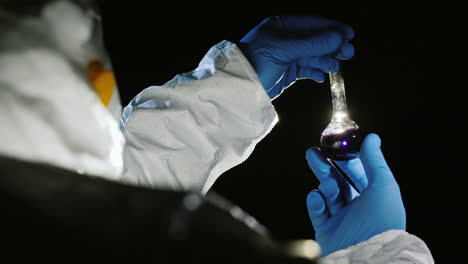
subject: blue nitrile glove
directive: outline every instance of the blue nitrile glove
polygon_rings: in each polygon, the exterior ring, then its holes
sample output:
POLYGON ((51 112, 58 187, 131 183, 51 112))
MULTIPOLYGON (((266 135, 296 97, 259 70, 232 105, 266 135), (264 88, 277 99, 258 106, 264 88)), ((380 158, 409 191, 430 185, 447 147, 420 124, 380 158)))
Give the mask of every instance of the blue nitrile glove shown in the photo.
POLYGON ((334 168, 330 166, 326 159, 317 148, 312 148, 307 151, 306 156, 309 165, 320 182, 319 189, 311 191, 307 198, 307 206, 310 218, 316 233, 315 238, 321 247, 323 256, 367 240, 373 236, 392 229, 406 229, 406 215, 398 185, 384 158, 380 148, 382 140, 375 134, 368 134, 362 143, 360 153, 360 158, 344 162, 339 162, 340 167, 344 170, 362 192, 360 194, 348 191, 353 188, 347 183, 343 179, 334 168))
POLYGON ((348 42, 354 37, 354 31, 350 26, 331 20, 320 17, 298 16, 285 17, 279 16, 267 18, 253 29, 240 41, 239 46, 242 51, 254 68, 264 88, 271 99, 275 98, 286 88, 298 79, 309 78, 318 82, 323 82, 326 77, 326 72, 336 72, 339 67, 339 59, 350 59, 354 54, 354 46, 348 42))

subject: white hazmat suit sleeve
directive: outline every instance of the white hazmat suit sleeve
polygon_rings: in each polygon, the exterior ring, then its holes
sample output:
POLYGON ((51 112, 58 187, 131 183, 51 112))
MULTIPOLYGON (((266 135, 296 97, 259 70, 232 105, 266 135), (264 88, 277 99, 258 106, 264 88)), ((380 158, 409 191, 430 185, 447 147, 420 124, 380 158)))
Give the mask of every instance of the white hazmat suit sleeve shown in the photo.
POLYGON ((421 239, 402 230, 390 230, 375 236, 366 241, 360 243, 349 247, 345 249, 337 251, 321 259, 319 263, 324 264, 344 264, 361 263, 384 264, 398 263, 419 264, 433 264, 434 262, 430 251, 426 245, 421 239))
POLYGON ((195 70, 178 75, 164 85, 149 87, 136 96, 124 109, 121 124, 121 129, 126 139, 124 150, 124 168, 123 181, 152 188, 196 191, 205 194, 222 173, 244 161, 252 152, 256 144, 270 131, 277 121, 276 112, 252 67, 236 45, 227 41, 223 41, 211 48, 195 70))

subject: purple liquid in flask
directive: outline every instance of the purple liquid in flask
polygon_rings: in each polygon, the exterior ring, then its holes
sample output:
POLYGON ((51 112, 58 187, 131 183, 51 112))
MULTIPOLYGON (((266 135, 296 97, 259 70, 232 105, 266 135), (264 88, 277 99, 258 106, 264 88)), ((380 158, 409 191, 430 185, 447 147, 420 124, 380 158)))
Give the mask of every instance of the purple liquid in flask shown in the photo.
POLYGON ((349 118, 346 101, 344 83, 342 76, 340 72, 330 73, 330 79, 332 99, 333 109, 333 115, 331 121, 321 135, 320 143, 322 152, 329 158, 333 160, 347 160, 359 157, 359 152, 362 139, 362 133, 357 124, 349 118))

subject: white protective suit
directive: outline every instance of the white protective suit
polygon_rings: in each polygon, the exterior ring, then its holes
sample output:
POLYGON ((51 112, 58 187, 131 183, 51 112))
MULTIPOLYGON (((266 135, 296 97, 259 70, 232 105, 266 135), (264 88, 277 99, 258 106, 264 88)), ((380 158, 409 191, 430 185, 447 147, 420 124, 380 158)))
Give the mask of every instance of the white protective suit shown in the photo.
MULTIPOLYGON (((268 134, 277 121, 277 115, 254 70, 234 43, 223 41, 211 48, 194 71, 178 75, 162 86, 149 87, 136 96, 124 110, 120 123, 116 119, 121 110, 117 87, 101 89, 95 86, 112 83, 112 78, 100 73, 109 73, 111 66, 100 41, 99 18, 93 9, 80 8, 74 1, 50 1, 35 14, 19 15, 0 8, 0 125, 0 154, 28 161, 41 162, 112 180, 154 188, 182 190, 194 190, 205 194, 222 173, 245 160, 260 140, 268 134), (98 61, 102 67, 94 81, 89 80, 89 66, 91 61, 98 61)), ((333 253, 320 261, 327 263, 434 263, 430 252, 422 240, 403 231, 391 230, 351 247, 333 253)), ((82 4, 90 1, 78 1, 82 4)))

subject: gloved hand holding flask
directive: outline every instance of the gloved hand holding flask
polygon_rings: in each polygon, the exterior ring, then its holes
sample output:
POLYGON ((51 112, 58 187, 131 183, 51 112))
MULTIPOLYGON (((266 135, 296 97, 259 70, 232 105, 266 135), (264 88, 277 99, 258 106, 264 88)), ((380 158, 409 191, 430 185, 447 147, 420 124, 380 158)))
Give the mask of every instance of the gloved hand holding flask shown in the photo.
POLYGON ((350 59, 354 54, 354 46, 348 42, 354 37, 354 31, 350 26, 336 21, 314 16, 301 17, 296 15, 286 17, 271 17, 266 19, 254 28, 240 41, 239 46, 242 51, 254 68, 265 90, 271 99, 276 98, 286 88, 299 79, 308 78, 318 82, 323 82, 326 78, 326 72, 336 72, 339 67, 339 59, 350 59))
POLYGON ((337 162, 362 192, 358 195, 352 188, 330 164, 318 149, 312 148, 307 151, 306 156, 309 165, 320 182, 318 189, 310 192, 307 198, 307 206, 310 218, 316 233, 316 239, 322 249, 323 256, 367 240, 376 235, 389 230, 404 230, 406 226, 406 215, 399 187, 381 152, 381 139, 375 134, 368 134, 361 145, 360 157, 352 160, 337 162))

